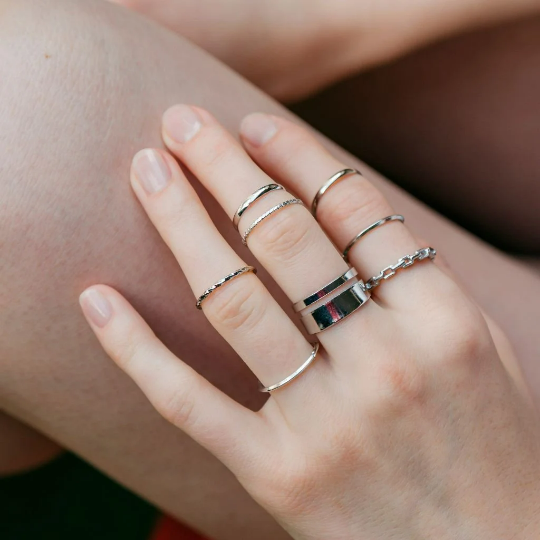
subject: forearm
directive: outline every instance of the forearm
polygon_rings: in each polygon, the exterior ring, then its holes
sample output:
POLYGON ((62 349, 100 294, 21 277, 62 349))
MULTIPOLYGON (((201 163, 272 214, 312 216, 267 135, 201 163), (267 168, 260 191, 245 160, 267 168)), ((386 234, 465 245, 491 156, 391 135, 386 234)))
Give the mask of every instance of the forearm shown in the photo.
POLYGON ((332 31, 343 47, 338 62, 342 64, 342 69, 352 73, 370 66, 386 62, 436 41, 471 30, 533 15, 540 12, 540 0, 459 0, 448 2, 441 0, 416 0, 412 2, 401 2, 397 0, 386 0, 383 6, 378 2, 374 6, 369 2, 353 0, 342 0, 341 9, 336 9, 335 3, 330 3, 323 0, 320 3, 323 14, 321 18, 332 22, 332 31))

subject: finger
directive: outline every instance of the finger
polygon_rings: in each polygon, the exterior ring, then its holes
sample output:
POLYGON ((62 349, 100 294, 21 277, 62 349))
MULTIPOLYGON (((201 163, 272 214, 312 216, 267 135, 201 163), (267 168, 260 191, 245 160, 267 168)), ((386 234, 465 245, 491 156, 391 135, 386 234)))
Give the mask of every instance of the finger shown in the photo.
MULTIPOLYGON (((136 155, 133 161, 131 179, 133 189, 151 220, 179 263, 193 291, 196 298, 222 279, 246 265, 219 233, 194 190, 183 174, 178 164, 169 154, 155 150, 144 150, 136 155)), ((254 273, 246 272, 217 288, 200 304, 209 321, 234 349, 265 385, 277 383, 296 370, 310 355, 312 348, 254 273)), ((300 398, 300 388, 305 384, 296 384, 294 398, 285 390, 274 393, 276 399, 289 401, 300 398)), ((192 310, 194 317, 198 315, 194 300, 186 306, 186 311, 192 310)))
MULTIPOLYGON (((346 167, 332 156, 308 131, 282 118, 261 114, 253 114, 244 119, 241 128, 241 136, 247 150, 257 163, 272 177, 300 195, 310 205, 318 191, 328 178, 346 167)), ((357 234, 373 223, 396 212, 382 195, 365 177, 358 175, 350 175, 334 185, 320 198, 317 210, 317 219, 328 233, 340 250, 344 249, 357 234)), ((349 250, 349 258, 365 280, 379 273, 383 268, 396 263, 399 258, 415 253, 420 247, 406 227, 397 220, 386 224, 367 234, 349 250)), ((426 278, 436 273, 432 264, 421 263, 407 269, 399 279, 389 280, 373 292, 388 304, 401 305, 409 301, 412 295, 416 294, 420 279, 424 288, 426 278)))
POLYGON ((141 317, 119 293, 104 285, 98 285, 85 290, 80 297, 81 308, 102 346, 119 367, 127 373, 141 389, 155 408, 163 417, 182 430, 232 468, 238 470, 247 455, 254 456, 259 450, 258 445, 265 437, 259 416, 243 407, 217 389, 191 368, 172 354, 158 339, 141 317))
MULTIPOLYGON (((240 145, 208 112, 198 108, 180 105, 166 111, 163 121, 163 136, 168 147, 193 173, 218 201, 231 218, 243 201, 258 189, 273 182, 250 159, 240 145)), ((272 215, 255 228, 249 237, 248 247, 274 278, 291 300, 295 302, 311 294, 344 273, 348 267, 326 235, 304 206, 292 205, 272 215)), ((250 225, 260 216, 280 202, 290 199, 291 195, 283 191, 275 191, 253 204, 240 219, 240 232, 251 231, 250 225)), ((329 352, 341 340, 340 325, 336 325, 335 331, 322 334, 320 338, 329 352)), ((360 312, 353 317, 361 317, 360 312)))

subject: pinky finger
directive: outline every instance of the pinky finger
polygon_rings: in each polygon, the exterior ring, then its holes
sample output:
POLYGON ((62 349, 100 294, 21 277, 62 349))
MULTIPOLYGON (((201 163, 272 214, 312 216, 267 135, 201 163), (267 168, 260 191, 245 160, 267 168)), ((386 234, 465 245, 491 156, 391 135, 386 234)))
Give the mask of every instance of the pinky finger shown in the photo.
POLYGON ((80 297, 80 304, 86 318, 104 349, 117 365, 130 376, 161 415, 210 451, 236 473, 243 473, 239 468, 245 469, 245 464, 253 461, 254 455, 249 458, 245 454, 257 452, 249 441, 261 441, 263 437, 262 420, 260 416, 237 403, 212 385, 194 370, 171 353, 157 337, 143 319, 119 293, 107 286, 99 285, 85 290, 80 297))

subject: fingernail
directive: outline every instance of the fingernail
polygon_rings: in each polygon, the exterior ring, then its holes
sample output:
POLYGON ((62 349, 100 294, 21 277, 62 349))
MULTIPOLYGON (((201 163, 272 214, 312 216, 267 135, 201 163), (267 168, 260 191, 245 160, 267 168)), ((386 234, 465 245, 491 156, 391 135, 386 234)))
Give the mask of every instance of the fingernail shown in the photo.
POLYGON ((177 105, 167 110, 163 117, 163 124, 164 130, 175 142, 182 143, 187 142, 193 138, 201 128, 202 124, 200 117, 192 108, 186 105, 177 105))
POLYGON ((84 314, 91 323, 101 328, 103 328, 109 321, 112 315, 112 306, 105 296, 97 289, 91 288, 83 292, 80 297, 79 301, 84 314))
POLYGON ((152 194, 160 191, 165 188, 171 179, 171 170, 161 154, 155 150, 147 149, 137 153, 133 160, 133 172, 147 193, 152 194))
POLYGON ((259 147, 266 143, 277 133, 278 129, 276 124, 272 118, 268 115, 260 113, 256 113, 245 117, 241 124, 240 131, 241 136, 254 146, 259 147))

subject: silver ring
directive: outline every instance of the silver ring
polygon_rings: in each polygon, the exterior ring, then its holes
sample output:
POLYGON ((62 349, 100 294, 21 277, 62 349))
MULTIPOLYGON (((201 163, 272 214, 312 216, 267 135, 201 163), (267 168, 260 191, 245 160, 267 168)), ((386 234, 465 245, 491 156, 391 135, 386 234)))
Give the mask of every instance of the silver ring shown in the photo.
POLYGON ((253 222, 244 233, 242 240, 243 244, 247 246, 247 240, 249 236, 258 225, 270 216, 276 212, 288 206, 297 204, 304 205, 303 201, 299 199, 295 198, 285 201, 271 208, 253 222))
POLYGON ((437 253, 436 250, 430 247, 426 247, 417 251, 412 255, 407 255, 399 259, 395 265, 391 265, 385 268, 378 274, 367 281, 365 287, 368 291, 378 286, 384 280, 390 279, 396 274, 398 270, 412 266, 415 262, 427 259, 431 260, 435 259, 437 253))
POLYGON ((343 274, 314 293, 299 301, 293 304, 293 309, 298 312, 328 295, 342 285, 357 276, 357 270, 351 267, 343 274))
POLYGON ((250 272, 256 274, 258 270, 252 266, 245 266, 229 274, 220 280, 204 291, 204 293, 197 299, 196 304, 197 309, 202 310, 202 302, 210 296, 214 291, 233 279, 242 275, 250 272))
POLYGON ((319 342, 314 344, 313 349, 310 355, 306 361, 293 373, 281 381, 273 385, 266 387, 261 383, 259 381, 259 392, 272 392, 286 385, 291 382, 304 372, 315 359, 318 353, 320 345, 319 342))
POLYGON ((370 298, 370 293, 365 289, 362 281, 359 281, 332 299, 321 306, 317 307, 314 311, 303 316, 301 320, 309 334, 315 334, 324 331, 343 320, 365 304, 370 298))
POLYGON ((354 237, 349 243, 344 250, 342 256, 347 263, 349 262, 348 254, 354 245, 362 238, 370 232, 383 225, 392 221, 399 221, 404 223, 405 219, 402 215, 395 214, 388 216, 377 221, 366 228, 354 237))
POLYGON ((326 181, 316 194, 313 200, 311 208, 311 212, 315 217, 319 202, 323 195, 334 185, 340 181, 343 180, 349 176, 356 174, 363 176, 358 170, 354 169, 347 168, 340 171, 333 175, 330 179, 326 181))
POLYGON ((285 189, 281 185, 273 183, 264 186, 257 190, 244 201, 239 207, 235 213, 232 220, 233 225, 237 231, 238 229, 239 221, 244 213, 254 202, 270 193, 275 190, 280 190, 285 189))

